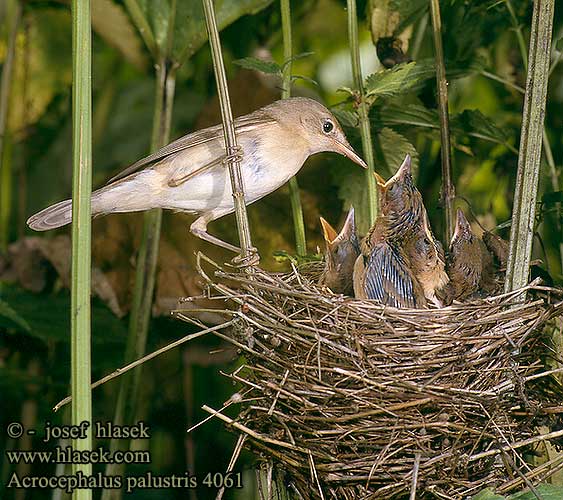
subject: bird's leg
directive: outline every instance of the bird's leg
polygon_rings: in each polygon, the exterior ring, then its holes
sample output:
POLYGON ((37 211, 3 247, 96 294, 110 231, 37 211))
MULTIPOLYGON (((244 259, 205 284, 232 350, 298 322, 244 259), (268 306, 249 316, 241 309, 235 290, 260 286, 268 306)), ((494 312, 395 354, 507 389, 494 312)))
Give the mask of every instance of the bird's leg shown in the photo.
POLYGON ((201 239, 213 244, 234 252, 239 254, 232 259, 233 266, 240 268, 258 265, 260 258, 257 249, 253 247, 249 250, 249 255, 242 257, 240 248, 224 241, 212 235, 207 232, 207 224, 216 217, 211 214, 205 214, 194 221, 190 227, 190 232, 201 239))

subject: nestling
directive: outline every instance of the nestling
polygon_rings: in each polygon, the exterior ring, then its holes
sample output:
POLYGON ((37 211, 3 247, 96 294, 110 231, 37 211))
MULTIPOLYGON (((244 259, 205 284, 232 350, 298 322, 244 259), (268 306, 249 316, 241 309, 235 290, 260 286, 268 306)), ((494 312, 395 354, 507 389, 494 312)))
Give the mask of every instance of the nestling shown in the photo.
MULTIPOLYGON (((119 212, 132 212, 158 208, 170 209, 199 215, 190 228, 191 232, 202 239, 236 252, 240 249, 207 233, 207 223, 235 211, 227 162, 222 126, 218 125, 189 134, 138 161, 110 180, 107 185, 93 192, 91 197, 92 215, 98 215, 119 212)), ((276 102, 235 120, 246 203, 253 203, 281 186, 299 171, 306 159, 313 154, 326 151, 341 153, 365 168, 366 164, 352 149, 335 117, 321 104, 309 98, 291 98, 276 102)), ((72 201, 65 200, 43 210, 28 219, 28 224, 33 230, 43 231, 70 224, 72 217, 72 201)))
POLYGON ((411 168, 411 157, 407 155, 403 163, 393 177, 386 181, 376 174, 382 214, 388 218, 390 223, 395 227, 395 235, 404 252, 408 266, 422 287, 427 300, 439 306, 443 305, 437 297, 449 280, 445 270, 445 261, 443 249, 440 243, 433 234, 425 207, 423 203, 422 196, 414 184, 411 168))
POLYGON ((355 262, 360 253, 360 248, 355 226, 354 213, 354 208, 351 207, 341 231, 337 234, 333 227, 321 216, 320 220, 323 230, 323 234, 325 241, 325 265, 318 284, 329 287, 333 292, 348 295, 353 295, 353 281, 352 277, 355 262))
POLYGON ((357 258, 354 270, 354 289, 356 297, 373 299, 391 307, 417 308, 426 306, 424 290, 414 273, 405 246, 406 241, 414 241, 425 215, 425 211, 420 194, 412 181, 410 156, 406 155, 405 159, 395 175, 386 182, 376 173, 378 183, 381 214, 362 242, 361 249, 362 254, 357 258))
POLYGON ((444 306, 439 297, 442 293, 449 281, 445 268, 445 258, 443 249, 441 244, 434 236, 431 230, 427 215, 424 215, 422 224, 414 234, 406 239, 405 244, 405 251, 407 255, 410 266, 415 276, 422 286, 426 299, 439 307, 444 306))
POLYGON ((450 280, 446 292, 446 302, 448 303, 454 300, 462 300, 469 297, 481 289, 487 292, 494 288, 494 282, 492 272, 492 257, 481 240, 474 233, 462 210, 458 208, 457 213, 455 230, 450 245, 447 260, 447 270, 450 280))
POLYGON ((380 215, 362 243, 360 256, 356 260, 353 277, 355 297, 365 299, 373 299, 385 305, 398 308, 421 308, 426 306, 426 301, 423 289, 410 267, 401 241, 397 237, 389 218, 380 215))

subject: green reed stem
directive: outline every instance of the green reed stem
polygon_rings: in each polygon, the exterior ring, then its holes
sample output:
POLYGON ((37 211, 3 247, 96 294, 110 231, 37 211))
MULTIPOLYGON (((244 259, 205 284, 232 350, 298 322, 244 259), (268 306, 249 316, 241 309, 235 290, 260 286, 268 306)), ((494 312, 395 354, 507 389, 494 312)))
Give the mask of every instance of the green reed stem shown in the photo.
MULTIPOLYGON (((71 288, 71 392, 73 397, 71 413, 73 426, 85 421, 91 422, 92 416, 91 389, 91 198, 92 172, 91 123, 92 116, 91 103, 91 19, 90 0, 72 0, 73 48, 73 178, 72 201, 72 265, 71 288)), ((88 450, 92 448, 92 432, 87 432, 87 438, 73 440, 72 445, 75 450, 88 450)), ((91 500, 93 491, 86 489, 76 489, 73 493, 73 500, 91 500)), ((73 464, 73 474, 81 472, 85 475, 92 475, 92 464, 73 464)))
POLYGON ((507 292, 523 287, 528 283, 533 240, 536 204, 541 160, 543 127, 546 107, 547 88, 549 76, 550 52, 554 10, 554 0, 538 0, 534 3, 529 52, 529 69, 527 75, 516 183, 505 286, 507 292))
POLYGON ((237 142, 233 117, 230 102, 224 65, 216 19, 212 0, 202 0, 205 14, 206 22, 214 68, 221 111, 230 178, 241 250, 241 255, 244 259, 250 255, 252 245, 246 208, 240 164, 240 159, 236 154, 239 148, 237 142))
MULTIPOLYGON (((291 9, 289 0, 280 0, 284 56, 284 65, 282 91, 282 99, 291 97, 292 70, 292 64, 291 59, 293 55, 292 42, 291 9)), ((305 227, 303 211, 297 178, 294 175, 289 182, 289 188, 297 255, 302 256, 307 254, 305 227)))
POLYGON ((357 93, 357 106, 359 118, 363 155, 368 166, 365 173, 368 193, 368 214, 369 220, 367 225, 371 226, 374 222, 377 216, 378 210, 377 192, 376 183, 374 175, 375 167, 374 153, 369 120, 369 108, 365 98, 365 93, 361 68, 359 45, 357 13, 356 0, 347 0, 348 28, 349 41, 351 53, 352 71, 355 89, 357 93))
POLYGON ((449 242, 453 236, 455 221, 454 209, 455 191, 452 179, 451 152, 448 106, 448 95, 445 64, 443 51, 441 19, 439 1, 437 0, 430 0, 430 6, 434 40, 435 54, 436 76, 438 92, 438 108, 440 121, 442 180, 441 194, 445 217, 445 241, 449 242))
POLYGON ((14 187, 12 170, 11 143, 8 124, 9 110, 16 45, 16 39, 22 15, 22 6, 20 1, 16 0, 13 4, 12 15, 9 24, 10 28, 8 36, 6 57, 3 66, 0 88, 0 251, 6 251, 10 236, 10 226, 12 199, 12 191, 14 187))

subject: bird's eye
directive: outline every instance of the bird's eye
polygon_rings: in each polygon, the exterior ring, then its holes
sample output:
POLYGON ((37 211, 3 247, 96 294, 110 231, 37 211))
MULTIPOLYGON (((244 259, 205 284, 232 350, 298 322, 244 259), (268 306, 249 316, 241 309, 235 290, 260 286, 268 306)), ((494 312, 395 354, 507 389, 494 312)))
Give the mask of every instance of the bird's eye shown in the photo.
POLYGON ((331 132, 334 128, 334 124, 329 120, 328 120, 323 123, 323 132, 327 134, 331 132))
POLYGON ((424 239, 424 243, 427 245, 430 245, 430 241, 426 236, 424 239))

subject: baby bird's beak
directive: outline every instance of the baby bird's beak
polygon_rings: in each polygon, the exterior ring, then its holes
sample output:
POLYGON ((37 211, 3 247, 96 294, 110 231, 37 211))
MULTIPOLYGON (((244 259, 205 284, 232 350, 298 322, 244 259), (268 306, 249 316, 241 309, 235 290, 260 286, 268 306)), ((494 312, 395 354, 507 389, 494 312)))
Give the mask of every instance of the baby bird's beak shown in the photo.
POLYGON ((374 172, 374 174, 377 183, 380 188, 384 188, 386 184, 386 182, 384 178, 379 174, 376 172, 374 172))
POLYGON ((472 233, 471 227, 464 214, 462 210, 458 208, 456 216, 456 224, 453 237, 452 236, 452 241, 457 239, 465 235, 472 233))
POLYGON ((385 183, 385 187, 387 187, 391 184, 398 181, 403 181, 407 175, 411 174, 411 158, 409 154, 407 154, 403 162, 395 174, 385 183))
POLYGON ((355 232, 355 217, 354 208, 351 207, 340 233, 336 233, 336 230, 322 217, 319 218, 323 229, 323 234, 325 241, 329 248, 333 248, 337 243, 351 239, 355 232))
POLYGON ((334 140, 335 150, 336 151, 346 156, 353 161, 364 168, 368 168, 368 167, 364 160, 355 152, 349 143, 345 140, 341 142, 340 140, 334 140))
POLYGON ((333 244, 337 237, 336 230, 322 217, 320 217, 321 227, 322 225, 324 239, 329 248, 331 248, 333 244))

